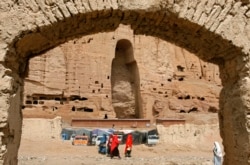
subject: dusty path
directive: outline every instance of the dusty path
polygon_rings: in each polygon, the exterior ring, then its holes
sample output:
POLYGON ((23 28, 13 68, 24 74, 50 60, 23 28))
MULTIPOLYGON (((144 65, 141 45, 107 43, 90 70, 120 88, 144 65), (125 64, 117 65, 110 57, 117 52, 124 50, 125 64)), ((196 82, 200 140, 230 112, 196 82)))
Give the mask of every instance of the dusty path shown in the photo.
POLYGON ((119 148, 122 158, 120 159, 116 158, 112 159, 104 155, 98 154, 97 150, 97 146, 73 146, 70 141, 55 140, 43 141, 38 141, 27 139, 22 139, 18 157, 19 161, 18 165, 118 165, 116 164, 123 165, 184 165, 212 165, 212 152, 185 150, 187 151, 180 151, 169 148, 166 146, 158 144, 157 146, 149 147, 145 145, 134 145, 131 158, 125 158, 123 155, 124 145, 120 145, 119 148))

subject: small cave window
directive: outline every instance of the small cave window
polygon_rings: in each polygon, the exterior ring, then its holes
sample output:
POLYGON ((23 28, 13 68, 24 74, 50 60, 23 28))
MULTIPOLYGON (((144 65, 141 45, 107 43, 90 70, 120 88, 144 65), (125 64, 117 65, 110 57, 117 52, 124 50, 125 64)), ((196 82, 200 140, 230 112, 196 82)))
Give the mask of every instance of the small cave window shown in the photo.
POLYGON ((166 79, 170 82, 173 80, 171 79, 166 79))
POLYGON ((190 99, 190 95, 186 95, 188 96, 185 96, 185 99, 190 99))
POLYGON ((162 86, 164 86, 163 82, 161 85, 162 86))
POLYGON ((106 98, 108 98, 108 95, 106 95, 106 98))
POLYGON ((95 81, 95 84, 99 84, 99 81, 95 81))
POLYGON ((190 68, 191 70, 194 66, 194 64, 192 63, 190 68))
POLYGON ((95 90, 92 90, 92 93, 95 93, 95 90))
POLYGON ((181 96, 179 96, 178 99, 181 100, 184 98, 181 96))
POLYGON ((186 113, 186 111, 184 110, 180 110, 180 113, 186 113))
POLYGON ((163 94, 163 92, 159 91, 158 90, 158 94, 163 94))
POLYGON ((178 71, 183 72, 184 72, 185 67, 183 67, 180 65, 178 65, 177 68, 178 71))
POLYGON ((181 77, 177 80, 182 81, 185 79, 182 77, 181 77))
POLYGON ((55 101, 60 101, 61 99, 57 97, 56 96, 55 101))
POLYGON ((102 82, 101 84, 101 88, 103 88, 104 87, 102 82))
POLYGON ((93 109, 91 108, 84 107, 84 112, 93 112, 93 109))
POLYGON ((166 97, 168 97, 168 95, 163 96, 166 97))
POLYGON ((194 107, 188 111, 188 113, 193 112, 198 112, 198 108, 194 107))
POLYGON ((153 88, 154 92, 156 89, 157 88, 153 88))
POLYGON ((35 100, 34 99, 33 104, 38 104, 38 102, 39 101, 35 100))
POLYGON ((52 111, 54 111, 58 109, 58 108, 53 106, 52 109, 52 111))
POLYGON ((32 101, 28 100, 26 100, 25 104, 32 104, 32 101))
POLYGON ((204 101, 206 99, 203 97, 197 97, 198 100, 204 101))
POLYGON ((110 79, 110 76, 107 76, 107 79, 110 79))

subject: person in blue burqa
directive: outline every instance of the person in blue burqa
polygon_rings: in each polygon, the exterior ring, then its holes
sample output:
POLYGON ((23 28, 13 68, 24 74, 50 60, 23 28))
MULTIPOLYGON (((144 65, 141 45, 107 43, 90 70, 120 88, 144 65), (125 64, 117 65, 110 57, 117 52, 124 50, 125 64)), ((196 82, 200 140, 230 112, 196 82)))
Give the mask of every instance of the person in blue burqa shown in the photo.
POLYGON ((99 146, 99 151, 98 152, 102 154, 106 154, 106 149, 107 151, 106 147, 106 143, 107 139, 106 134, 103 134, 103 138, 102 136, 99 146))
POLYGON ((219 142, 215 141, 214 144, 213 152, 214 156, 213 161, 214 165, 221 165, 222 164, 222 160, 223 156, 221 146, 220 148, 219 142))

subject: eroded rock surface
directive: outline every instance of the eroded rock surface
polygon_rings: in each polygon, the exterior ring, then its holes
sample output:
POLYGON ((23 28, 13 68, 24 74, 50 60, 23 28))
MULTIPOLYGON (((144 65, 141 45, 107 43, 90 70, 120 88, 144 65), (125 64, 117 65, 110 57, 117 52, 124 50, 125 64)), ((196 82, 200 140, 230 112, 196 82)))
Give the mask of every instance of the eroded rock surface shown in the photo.
MULTIPOLYGON (((29 67, 25 81, 24 100, 25 109, 32 109, 54 112, 64 111, 72 112, 73 105, 76 111, 89 112, 87 117, 98 118, 102 118, 106 112, 110 118, 152 118, 150 119, 169 117, 174 117, 176 113, 211 112, 217 112, 218 108, 218 101, 221 84, 219 76, 218 66, 203 61, 193 54, 184 49, 157 38, 140 35, 134 35, 129 26, 121 25, 116 31, 107 33, 101 33, 72 40, 29 60, 29 67)), ((86 112, 81 115, 86 117, 86 112)), ((24 110, 24 114, 29 114, 24 110)))

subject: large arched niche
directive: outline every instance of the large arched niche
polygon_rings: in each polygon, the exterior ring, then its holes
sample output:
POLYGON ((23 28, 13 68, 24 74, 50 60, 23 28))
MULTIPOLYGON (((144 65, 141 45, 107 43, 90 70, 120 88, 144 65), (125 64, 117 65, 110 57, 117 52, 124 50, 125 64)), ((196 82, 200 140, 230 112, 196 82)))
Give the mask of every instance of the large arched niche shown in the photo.
POLYGON ((225 2, 197 4, 188 1, 176 2, 164 1, 134 2, 112 1, 115 7, 107 7, 106 1, 96 5, 91 2, 81 3, 68 1, 64 3, 57 3, 50 1, 38 1, 28 4, 25 2, 15 4, 15 2, 7 1, 5 9, 1 8, 1 12, 7 15, 5 19, 2 19, 2 25, 8 25, 12 31, 7 31, 6 28, 2 28, 1 43, 1 52, 0 56, 1 62, 1 77, 0 82, 5 85, 0 86, 1 100, 1 146, 0 162, 3 164, 17 164, 17 153, 20 143, 22 121, 21 106, 22 101, 23 79, 29 58, 58 45, 70 39, 89 34, 101 32, 112 31, 117 28, 120 23, 130 25, 136 34, 142 34, 154 36, 173 43, 182 47, 197 55, 200 58, 206 61, 218 64, 220 68, 220 73, 223 86, 220 97, 220 108, 219 117, 221 134, 226 154, 224 158, 224 164, 231 165, 239 164, 244 165, 249 164, 250 160, 250 132, 249 120, 250 108, 248 103, 249 97, 249 52, 246 39, 241 43, 236 41, 238 33, 233 33, 231 38, 227 32, 223 33, 223 31, 215 32, 215 29, 219 26, 216 21, 220 21, 225 24, 230 28, 230 19, 239 12, 243 13, 243 21, 247 21, 248 1, 240 2, 225 2), (199 17, 203 12, 208 14, 207 21, 199 22, 199 17), (31 14, 37 18, 29 22, 25 22, 31 14), (16 13, 12 11, 6 14, 12 8, 17 8, 16 13), (7 22, 9 17, 13 19, 11 23, 7 22), (220 13, 222 17, 217 18, 220 13), (197 8, 195 13, 193 8, 197 8), (228 21, 223 22, 223 18, 228 21), (218 15, 217 10, 221 11, 218 15), (220 9, 224 7, 225 10, 220 9))
POLYGON ((140 81, 139 72, 136 60, 134 58, 133 48, 132 43, 126 39, 122 39, 117 42, 115 50, 115 55, 112 61, 111 74, 112 101, 114 109, 116 113, 116 118, 125 118, 127 115, 130 118, 142 118, 142 113, 140 97, 140 81))

